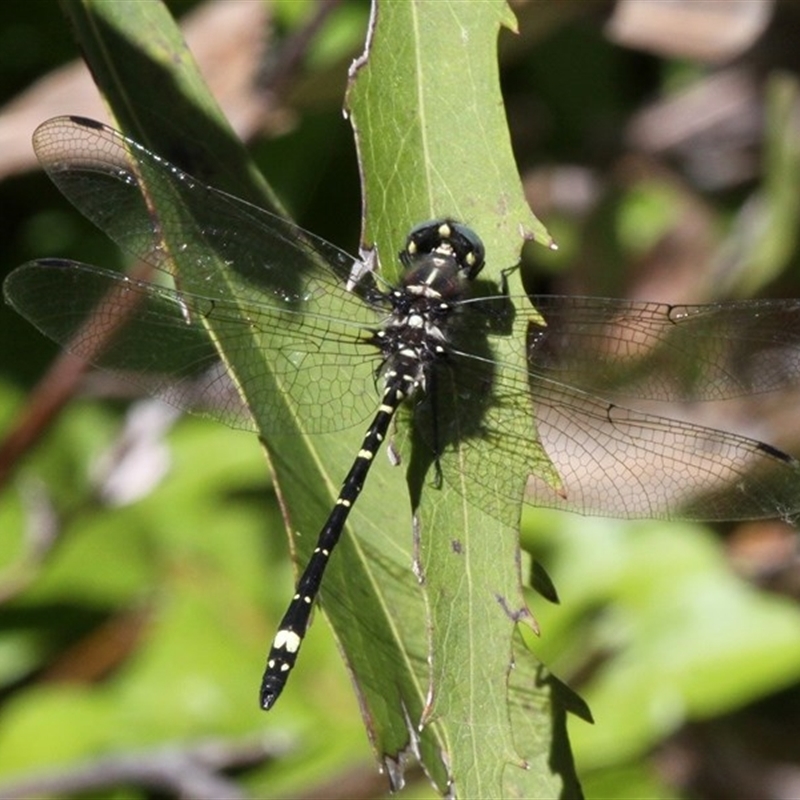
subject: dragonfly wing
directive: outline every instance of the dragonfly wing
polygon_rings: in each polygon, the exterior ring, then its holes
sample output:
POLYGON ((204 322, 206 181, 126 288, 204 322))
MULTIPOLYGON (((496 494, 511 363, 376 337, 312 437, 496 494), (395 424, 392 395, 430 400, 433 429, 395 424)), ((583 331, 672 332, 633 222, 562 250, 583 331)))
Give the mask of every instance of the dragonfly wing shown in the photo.
MULTIPOLYGON (((467 303, 463 314, 468 332, 488 325, 488 319, 507 323, 488 349, 480 336, 462 336, 450 351, 450 393, 454 398, 437 431, 428 423, 429 437, 447 448, 457 443, 457 465, 446 476, 449 482, 459 482, 459 469, 470 475, 469 496, 485 508, 494 504, 507 517, 511 506, 501 507, 493 498, 500 495, 517 504, 522 494, 517 475, 529 475, 526 498, 533 504, 581 513, 622 518, 679 518, 721 520, 790 516, 800 509, 800 465, 795 459, 759 441, 616 403, 609 386, 622 386, 621 375, 633 379, 633 362, 642 360, 650 371, 641 371, 633 397, 687 399, 699 388, 707 396, 713 393, 714 381, 682 372, 682 365, 691 360, 690 337, 679 348, 667 339, 670 329, 683 325, 698 339, 695 350, 704 345, 701 321, 668 320, 671 307, 591 298, 545 297, 540 307, 548 325, 542 325, 535 312, 521 313, 523 299, 517 299, 513 321, 498 297, 467 303), (647 361, 662 346, 672 358, 661 383, 655 365, 647 361), (628 315, 627 331, 619 328, 628 315)), ((760 388, 788 384, 792 378, 791 331, 778 334, 784 323, 761 321, 746 327, 745 304, 736 304, 736 310, 711 308, 719 350, 731 361, 735 349, 719 331, 732 331, 739 348, 762 346, 761 356, 736 373, 706 353, 700 363, 717 369, 726 396, 753 389, 740 376, 750 374, 760 388), (774 347, 771 367, 765 354, 774 347)), ((792 301, 780 305, 785 314, 795 313, 792 301)), ((692 310, 700 318, 704 306, 692 310)))
POLYGON ((210 297, 202 297, 75 262, 53 259, 28 262, 9 275, 3 288, 10 304, 47 336, 71 351, 178 407, 220 420, 233 427, 257 430, 248 406, 262 408, 260 424, 273 434, 286 430, 296 412, 310 432, 346 428, 372 414, 375 398, 373 351, 366 341, 369 332, 355 324, 266 304, 235 304, 210 297), (268 359, 249 359, 252 369, 239 371, 234 384, 220 355, 218 337, 224 338, 224 353, 242 354, 254 347, 268 348, 268 359), (291 413, 277 399, 278 391, 293 399, 291 413), (332 401, 341 405, 337 416, 323 413, 332 401))
POLYGON ((531 321, 516 328, 528 341, 528 361, 531 372, 595 395, 623 400, 630 398, 677 401, 719 400, 794 387, 800 383, 800 300, 758 300, 697 306, 648 303, 606 298, 555 296, 533 297, 534 306, 545 322, 531 321))
MULTIPOLYGON (((258 415, 261 432, 282 432, 295 415, 288 407, 278 410, 285 394, 306 431, 341 429, 367 417, 374 396, 375 351, 362 347, 381 314, 375 276, 367 275, 354 293, 345 289, 355 259, 337 248, 277 216, 203 184, 140 145, 103 124, 77 117, 58 117, 42 124, 34 134, 34 147, 45 170, 69 200, 126 251, 171 276, 171 290, 148 282, 130 281, 94 268, 51 260, 30 263, 9 277, 5 290, 10 302, 47 335, 100 365, 126 374, 141 373, 134 381, 180 407, 195 411, 205 408, 203 393, 221 387, 223 373, 234 377, 238 396, 258 415), (330 402, 342 401, 342 413, 330 414, 330 402), (114 314, 127 321, 128 329, 120 332, 114 314), (142 311, 129 309, 135 295, 142 311), (111 330, 115 333, 109 344, 101 338, 111 330), (196 383, 198 371, 207 376, 196 383), (191 390, 185 376, 192 375, 191 390)), ((253 418, 235 409, 235 402, 214 399, 210 413, 235 426, 253 429, 253 418)))
POLYGON ((349 315, 366 305, 344 289, 356 258, 283 218, 206 185, 110 127, 81 117, 57 117, 42 124, 34 134, 34 150, 49 176, 67 198, 126 252, 178 278, 186 288, 207 297, 229 300, 232 293, 274 295, 280 303, 307 304, 316 300, 325 305, 331 295, 348 305, 349 315))
POLYGON ((556 489, 533 476, 529 482, 527 498, 534 504, 597 515, 625 518, 681 518, 711 520, 728 520, 790 516, 800 510, 800 462, 765 443, 710 428, 632 410, 541 378, 532 379, 533 412, 540 438, 560 477, 562 485, 556 489))

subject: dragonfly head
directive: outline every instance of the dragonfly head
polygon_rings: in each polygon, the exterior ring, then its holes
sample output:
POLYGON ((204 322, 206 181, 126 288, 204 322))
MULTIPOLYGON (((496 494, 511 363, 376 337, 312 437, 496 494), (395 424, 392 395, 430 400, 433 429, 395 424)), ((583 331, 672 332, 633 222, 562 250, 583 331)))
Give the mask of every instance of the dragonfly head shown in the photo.
POLYGON ((481 239, 469 228, 450 219, 438 219, 424 222, 414 227, 407 237, 405 248, 400 254, 400 260, 408 270, 428 256, 437 256, 454 261, 459 273, 468 280, 474 280, 484 266, 485 249, 481 239))

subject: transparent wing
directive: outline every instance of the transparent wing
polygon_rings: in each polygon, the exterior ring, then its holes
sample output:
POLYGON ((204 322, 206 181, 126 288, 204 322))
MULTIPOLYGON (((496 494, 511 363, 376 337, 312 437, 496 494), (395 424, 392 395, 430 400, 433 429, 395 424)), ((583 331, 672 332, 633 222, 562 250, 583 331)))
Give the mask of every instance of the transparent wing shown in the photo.
MULTIPOLYGON (((471 488, 481 506, 498 505, 497 496, 509 499, 502 513, 511 513, 519 496, 519 475, 530 476, 526 498, 533 504, 589 514, 629 518, 685 518, 713 520, 790 516, 800 510, 800 464, 793 458, 760 441, 635 409, 635 399, 680 401, 724 398, 796 386, 800 380, 797 349, 800 306, 796 301, 758 301, 682 308, 617 300, 547 296, 533 299, 547 326, 533 313, 518 313, 506 332, 513 347, 521 348, 516 360, 494 361, 469 337, 456 342, 445 380, 456 399, 451 410, 458 433, 445 434, 445 445, 460 442, 456 462, 442 461, 447 480, 458 484, 462 470, 472 475, 471 488), (537 434, 559 477, 548 483, 536 444, 537 434), (630 399, 632 407, 614 402, 617 395, 630 399)), ((475 329, 507 301, 496 298, 465 304, 466 329, 475 329)), ((526 298, 515 299, 517 309, 526 308, 526 298)))
POLYGON ((531 372, 600 396, 687 402, 722 399, 778 390, 797 385, 800 374, 800 300, 759 300, 690 306, 637 302, 604 298, 557 296, 537 296, 531 300, 544 319, 545 325, 532 322, 526 335, 531 372))
POLYGON ((284 394, 310 432, 345 428, 368 417, 376 401, 374 349, 364 342, 383 314, 372 274, 365 277, 355 294, 344 288, 355 260, 348 254, 279 217, 205 185, 109 127, 83 118, 61 117, 45 122, 34 134, 34 147, 44 168, 66 197, 85 215, 128 252, 173 277, 173 290, 145 281, 131 281, 108 271, 52 259, 29 263, 11 274, 4 287, 8 301, 49 337, 103 367, 118 372, 179 407, 215 416, 233 426, 256 429, 250 412, 242 409, 242 396, 251 409, 259 409, 260 430, 280 434, 295 411, 281 408, 284 394), (225 387, 233 364, 238 392, 225 387), (268 356, 253 357, 254 350, 268 356))
POLYGON ((788 516, 800 510, 800 465, 795 459, 762 442, 706 427, 632 410, 536 377, 532 382, 537 427, 541 440, 562 481, 558 491, 534 476, 528 486, 528 500, 534 504, 576 511, 580 513, 628 518, 683 518, 713 520, 728 520, 788 516))
MULTIPOLYGON (((271 293, 280 305, 301 304, 338 290, 341 295, 356 258, 280 217, 206 185, 110 127, 81 117, 57 117, 40 125, 32 140, 39 162, 59 189, 80 211, 128 253, 173 275, 179 258, 182 278, 208 298, 229 300, 231 279, 240 291, 257 290, 261 297, 271 293)), ((350 298, 350 312, 364 306, 350 298)))
MULTIPOLYGON (((713 400, 785 388, 798 383, 799 301, 758 301, 697 306, 673 306, 605 299, 547 296, 533 299, 537 312, 509 313, 509 298, 482 298, 463 303, 450 359, 436 374, 435 391, 415 410, 424 436, 441 454, 444 473, 476 502, 501 514, 515 513, 523 479, 542 470, 539 437, 558 472, 558 480, 530 479, 528 490, 531 502, 586 513, 631 517, 743 518, 793 514, 800 508, 800 469, 794 459, 758 441, 635 409, 635 399, 677 401, 713 400), (498 361, 489 344, 497 326, 518 352, 498 361)), ((173 289, 68 262, 48 260, 25 264, 8 278, 5 291, 11 303, 49 336, 105 367, 121 372, 178 406, 212 414, 237 427, 254 428, 254 423, 223 377, 229 372, 220 360, 259 347, 269 358, 235 374, 242 395, 266 410, 269 430, 281 431, 290 413, 275 398, 285 392, 313 432, 348 426, 370 415, 375 402, 376 352, 368 340, 381 315, 373 277, 367 276, 357 295, 344 290, 355 259, 278 217, 200 183, 112 129, 80 118, 57 118, 37 129, 34 146, 45 168, 67 197, 125 250, 176 277, 173 289)), ((527 298, 515 299, 517 309, 529 308, 527 298)))
POLYGON ((235 377, 245 397, 264 411, 259 420, 272 434, 285 431, 290 421, 286 414, 301 415, 307 430, 314 432, 339 429, 355 424, 373 414, 378 395, 375 385, 375 349, 367 343, 368 331, 348 321, 255 303, 237 304, 178 291, 71 261, 52 259, 29 262, 10 274, 3 288, 10 303, 47 336, 82 357, 178 407, 221 420, 230 426, 256 431, 256 425, 221 359, 210 330, 222 337, 227 354, 247 353, 258 340, 269 341, 268 368, 260 372, 261 359, 252 359, 253 368, 235 377), (293 401, 290 412, 278 399, 275 385, 293 401))

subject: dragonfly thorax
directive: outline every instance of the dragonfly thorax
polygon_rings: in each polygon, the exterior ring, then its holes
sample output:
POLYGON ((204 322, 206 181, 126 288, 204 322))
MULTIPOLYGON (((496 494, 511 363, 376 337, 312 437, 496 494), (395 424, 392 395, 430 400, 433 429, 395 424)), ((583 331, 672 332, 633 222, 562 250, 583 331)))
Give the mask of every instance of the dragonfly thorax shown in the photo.
POLYGON ((432 365, 446 355, 448 325, 460 302, 468 295, 470 283, 483 264, 483 246, 473 233, 467 239, 464 227, 447 219, 420 225, 410 233, 400 259, 406 269, 401 285, 388 295, 392 311, 382 330, 375 332, 375 342, 380 347, 383 357, 381 373, 387 384, 392 383, 407 397, 419 390, 425 390, 427 375, 432 365))

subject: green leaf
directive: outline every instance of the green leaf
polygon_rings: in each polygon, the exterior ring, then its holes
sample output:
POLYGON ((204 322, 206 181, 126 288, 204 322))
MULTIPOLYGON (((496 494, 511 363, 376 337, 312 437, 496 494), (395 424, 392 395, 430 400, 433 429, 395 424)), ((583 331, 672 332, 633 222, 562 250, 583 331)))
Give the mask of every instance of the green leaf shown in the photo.
POLYGON ((515 18, 504 0, 468 3, 451 0, 424 0, 420 2, 388 2, 376 4, 368 50, 354 68, 346 99, 355 132, 363 179, 366 242, 376 242, 388 277, 396 279, 394 255, 410 228, 424 220, 451 216, 477 229, 487 248, 487 265, 496 275, 519 262, 521 239, 532 238, 548 246, 553 244, 543 225, 531 214, 523 193, 513 156, 499 86, 496 42, 501 25, 515 30, 515 18))
MULTIPOLYGON (((455 433, 456 446, 441 455, 442 467, 452 475, 463 474, 460 485, 431 489, 432 466, 418 453, 427 446, 417 437, 397 441, 409 473, 418 547, 415 557, 425 601, 428 636, 426 657, 417 670, 426 705, 406 700, 412 722, 420 724, 423 761, 441 790, 452 785, 459 797, 552 796, 575 788, 570 759, 547 760, 554 734, 568 752, 563 726, 552 728, 559 712, 548 683, 537 681, 537 663, 529 652, 513 647, 518 623, 532 623, 521 589, 517 528, 525 474, 514 474, 498 458, 485 459, 485 449, 494 442, 467 441, 467 432, 455 433), (515 658, 527 662, 517 666, 515 693, 510 695, 509 676, 515 658), (480 508, 468 500, 478 492, 481 496, 480 508), (520 497, 513 505, 500 498, 520 497)), ((505 2, 388 2, 376 4, 368 48, 354 72, 347 96, 363 174, 366 240, 376 241, 384 273, 395 278, 396 263, 390 258, 409 229, 424 220, 451 216, 477 230, 487 247, 487 274, 497 293, 503 271, 517 264, 525 237, 552 244, 542 225, 533 217, 525 201, 510 146, 497 75, 496 46, 501 25, 514 28, 514 18, 505 2)), ((475 411, 476 428, 535 431, 529 408, 522 419, 513 420, 492 391, 483 409, 475 411)), ((509 365, 524 365, 523 343, 495 338, 495 354, 509 365)), ((453 419, 460 394, 454 386, 438 386, 441 419, 453 419)), ((531 447, 529 467, 555 484, 558 480, 543 452, 531 447)))

